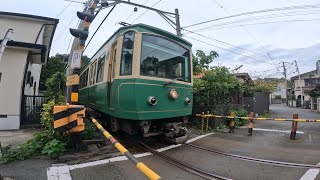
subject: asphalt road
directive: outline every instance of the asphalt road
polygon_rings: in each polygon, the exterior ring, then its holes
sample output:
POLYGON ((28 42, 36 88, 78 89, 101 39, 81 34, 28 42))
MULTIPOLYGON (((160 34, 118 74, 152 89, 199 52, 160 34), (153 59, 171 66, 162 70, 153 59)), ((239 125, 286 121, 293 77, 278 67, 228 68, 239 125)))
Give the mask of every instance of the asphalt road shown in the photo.
MULTIPOLYGON (((287 132, 271 132, 263 130, 255 130, 252 137, 247 136, 247 128, 236 129, 235 133, 231 134, 227 133, 218 133, 193 142, 193 144, 230 153, 258 158, 296 163, 317 164, 320 160, 320 154, 319 150, 320 146, 320 136, 319 127, 320 123, 299 123, 298 128, 304 134, 297 134, 297 140, 289 140, 291 127, 291 122, 259 121, 254 123, 254 128, 278 130, 287 130, 287 132)), ((180 147, 163 152, 171 156, 205 170, 217 174, 234 179, 250 179, 254 180, 259 179, 299 179, 305 174, 308 169, 286 167, 269 165, 246 161, 239 160, 211 153, 185 146, 180 147)), ((122 161, 93 167, 74 170, 71 173, 74 180, 94 179, 146 179, 129 161, 122 161)), ((139 159, 148 165, 165 179, 202 179, 167 163, 157 157, 151 156, 139 159)), ((300 118, 319 119, 320 115, 319 113, 287 107, 283 105, 272 105, 270 109, 274 117, 287 118, 292 118, 292 114, 298 113, 300 118)), ((320 177, 315 178, 320 180, 320 177)))
MULTIPOLYGON (((246 128, 235 129, 235 133, 216 133, 193 142, 193 144, 229 153, 272 160, 296 163, 315 164, 320 163, 320 123, 298 123, 298 129, 301 133, 296 135, 297 140, 289 140, 291 126, 291 122, 261 121, 256 121, 253 126, 264 130, 253 130, 253 136, 248 136, 246 128), (266 131, 271 129, 277 131, 266 131)), ((164 152, 164 153, 177 159, 213 173, 233 179, 263 179, 267 180, 272 179, 299 179, 309 170, 307 169, 276 166, 240 160, 212 153, 183 145, 181 146, 164 152)), ((134 180, 147 179, 130 161, 127 160, 83 168, 75 169, 71 171, 71 176, 73 180, 99 180, 105 179, 134 180)), ((45 179, 45 171, 49 162, 29 160, 6 165, 0 165, 0 171, 3 175, 13 177, 16 179, 45 179)), ((197 179, 203 179, 199 177, 184 171, 154 156, 148 156, 139 159, 160 175, 164 179, 197 179)), ((320 119, 319 113, 287 107, 283 105, 272 105, 270 109, 274 117, 287 118, 291 118, 293 113, 298 113, 300 118, 320 119)), ((320 179, 320 175, 315 178, 320 179)))

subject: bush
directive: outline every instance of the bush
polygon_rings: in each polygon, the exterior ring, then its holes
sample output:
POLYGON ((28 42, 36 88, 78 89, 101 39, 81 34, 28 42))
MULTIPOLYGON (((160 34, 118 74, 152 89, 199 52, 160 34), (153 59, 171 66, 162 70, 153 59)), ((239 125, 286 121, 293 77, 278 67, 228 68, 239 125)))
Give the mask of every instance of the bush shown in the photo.
MULTIPOLYGON (((249 115, 248 111, 244 108, 242 107, 240 107, 236 109, 230 109, 229 113, 230 115, 232 111, 233 112, 235 113, 235 116, 242 117, 248 117, 249 115)), ((239 118, 235 118, 235 126, 242 126, 246 125, 247 121, 245 120, 243 120, 239 118)))
POLYGON ((47 155, 50 157, 54 158, 58 157, 63 154, 66 150, 65 146, 65 142, 64 144, 63 142, 56 139, 54 139, 46 143, 42 151, 41 150, 42 154, 47 155))

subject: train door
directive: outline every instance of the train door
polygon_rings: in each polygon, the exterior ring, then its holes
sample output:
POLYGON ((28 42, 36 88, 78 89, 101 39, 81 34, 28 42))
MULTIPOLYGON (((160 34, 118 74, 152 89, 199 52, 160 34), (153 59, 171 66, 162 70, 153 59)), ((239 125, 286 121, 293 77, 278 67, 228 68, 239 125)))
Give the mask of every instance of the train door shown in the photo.
POLYGON ((110 59, 108 71, 108 92, 107 96, 108 100, 108 105, 110 109, 112 109, 113 101, 112 103, 113 97, 113 83, 115 75, 115 71, 117 55, 117 43, 115 42, 112 46, 112 52, 111 56, 112 58, 110 59))

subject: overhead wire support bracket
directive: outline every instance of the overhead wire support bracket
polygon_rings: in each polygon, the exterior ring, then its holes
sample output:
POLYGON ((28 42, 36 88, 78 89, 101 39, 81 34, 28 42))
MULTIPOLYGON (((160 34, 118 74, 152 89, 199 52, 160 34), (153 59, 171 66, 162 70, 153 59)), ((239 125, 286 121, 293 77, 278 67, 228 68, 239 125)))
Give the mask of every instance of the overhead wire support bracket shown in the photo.
POLYGON ((164 11, 150 7, 143 5, 139 4, 126 1, 120 0, 106 0, 109 1, 113 1, 117 3, 118 5, 118 3, 122 3, 131 5, 147 9, 160 13, 165 14, 176 15, 176 13, 175 13, 164 11))

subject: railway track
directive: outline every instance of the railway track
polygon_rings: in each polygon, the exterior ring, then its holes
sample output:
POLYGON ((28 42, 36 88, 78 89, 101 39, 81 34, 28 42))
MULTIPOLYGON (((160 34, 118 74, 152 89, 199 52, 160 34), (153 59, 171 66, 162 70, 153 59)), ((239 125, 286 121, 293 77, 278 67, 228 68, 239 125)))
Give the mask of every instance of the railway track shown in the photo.
POLYGON ((258 163, 274 165, 279 166, 289 167, 302 168, 315 168, 319 169, 320 167, 319 165, 302 164, 298 163, 294 163, 278 161, 269 160, 263 159, 255 158, 244 156, 227 153, 215 150, 210 149, 203 147, 191 144, 183 144, 185 145, 194 148, 199 149, 210 152, 222 155, 229 157, 235 158, 237 159, 249 161, 258 163))
POLYGON ((156 151, 148 146, 142 142, 140 142, 140 148, 151 153, 156 156, 161 158, 166 161, 184 170, 199 176, 206 179, 226 180, 230 180, 232 179, 228 178, 215 174, 208 172, 198 168, 192 166, 186 163, 180 161, 168 156, 156 151))

